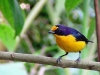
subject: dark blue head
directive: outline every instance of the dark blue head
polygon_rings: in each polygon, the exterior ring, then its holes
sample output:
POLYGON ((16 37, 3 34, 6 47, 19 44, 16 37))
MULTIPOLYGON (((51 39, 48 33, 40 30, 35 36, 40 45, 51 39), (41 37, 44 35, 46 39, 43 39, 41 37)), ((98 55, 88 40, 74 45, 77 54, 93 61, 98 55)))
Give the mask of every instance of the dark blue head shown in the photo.
POLYGON ((78 31, 72 28, 68 27, 64 25, 58 24, 60 25, 57 25, 53 26, 49 32, 50 33, 51 33, 63 36, 68 36, 66 35, 78 33, 78 31))

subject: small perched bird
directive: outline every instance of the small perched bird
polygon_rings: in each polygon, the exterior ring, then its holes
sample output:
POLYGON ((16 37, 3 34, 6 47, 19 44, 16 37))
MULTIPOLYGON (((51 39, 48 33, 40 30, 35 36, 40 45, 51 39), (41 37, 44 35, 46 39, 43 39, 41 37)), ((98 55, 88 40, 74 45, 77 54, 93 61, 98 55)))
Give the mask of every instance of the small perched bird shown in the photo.
POLYGON ((65 25, 60 24, 58 25, 54 25, 49 32, 49 33, 54 34, 55 38, 56 38, 56 42, 60 48, 64 50, 64 51, 67 53, 61 56, 57 59, 57 63, 60 63, 60 59, 64 56, 68 54, 68 52, 79 52, 79 56, 77 60, 75 61, 80 61, 80 57, 81 51, 87 44, 88 42, 92 42, 93 41, 89 41, 85 36, 75 29, 70 27, 65 26, 65 25))

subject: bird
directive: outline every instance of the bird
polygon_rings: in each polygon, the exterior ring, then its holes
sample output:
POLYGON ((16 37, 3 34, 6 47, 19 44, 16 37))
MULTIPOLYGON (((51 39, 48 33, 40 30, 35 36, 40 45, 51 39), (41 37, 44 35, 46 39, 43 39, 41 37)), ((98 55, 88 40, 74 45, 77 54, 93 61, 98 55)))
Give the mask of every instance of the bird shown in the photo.
POLYGON ((88 42, 92 42, 93 44, 93 41, 88 40, 84 35, 77 30, 75 29, 62 24, 58 24, 53 26, 52 27, 49 32, 50 34, 54 34, 55 39, 57 44, 61 49, 65 51, 65 54, 60 56, 57 60, 58 65, 59 64, 61 59, 62 59, 63 56, 65 56, 70 52, 79 52, 79 56, 77 60, 75 61, 79 62, 81 58, 80 57, 81 53, 81 49, 82 51, 83 49, 88 43, 88 42))

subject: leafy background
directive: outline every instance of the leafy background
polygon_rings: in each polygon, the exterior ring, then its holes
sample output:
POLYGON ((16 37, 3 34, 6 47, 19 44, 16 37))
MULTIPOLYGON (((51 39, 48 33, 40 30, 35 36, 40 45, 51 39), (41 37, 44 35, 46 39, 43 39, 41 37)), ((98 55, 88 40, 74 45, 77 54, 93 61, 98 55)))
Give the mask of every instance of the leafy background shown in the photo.
MULTIPOLYGON (((58 24, 63 24, 76 29, 80 31, 82 33, 89 39, 95 42, 93 43, 89 43, 87 46, 82 52, 81 56, 82 60, 87 61, 97 61, 97 50, 96 46, 97 46, 96 40, 95 25, 95 18, 94 5, 93 0, 0 0, 0 51, 6 51, 22 53, 33 54, 38 55, 42 55, 50 57, 58 58, 60 55, 64 54, 64 51, 59 48, 56 44, 53 35, 48 34, 48 32, 53 25, 58 24)), ((18 62, 14 62, 1 60, 0 69, 0 75, 19 75, 17 74, 24 75, 99 75, 98 71, 86 70, 70 68, 65 68, 65 69, 52 66, 48 65, 37 64, 33 63, 29 63, 23 62, 25 63, 18 62)), ((74 60, 78 57, 78 53, 70 53, 65 57, 63 58, 68 59, 74 60)))

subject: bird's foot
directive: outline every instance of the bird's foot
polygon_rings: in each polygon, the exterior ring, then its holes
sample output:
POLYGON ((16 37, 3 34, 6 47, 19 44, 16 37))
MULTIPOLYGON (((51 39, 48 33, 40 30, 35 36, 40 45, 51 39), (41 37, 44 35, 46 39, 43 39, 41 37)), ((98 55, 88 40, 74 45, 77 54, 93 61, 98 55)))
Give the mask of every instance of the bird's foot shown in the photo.
POLYGON ((59 57, 56 62, 58 63, 56 64, 60 64, 61 57, 59 57))
POLYGON ((66 54, 63 55, 58 58, 56 62, 58 63, 56 64, 60 64, 60 61, 62 57, 67 55, 68 53, 67 51, 66 54))
POLYGON ((76 61, 77 63, 80 62, 80 56, 76 61))

